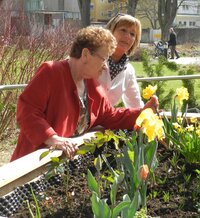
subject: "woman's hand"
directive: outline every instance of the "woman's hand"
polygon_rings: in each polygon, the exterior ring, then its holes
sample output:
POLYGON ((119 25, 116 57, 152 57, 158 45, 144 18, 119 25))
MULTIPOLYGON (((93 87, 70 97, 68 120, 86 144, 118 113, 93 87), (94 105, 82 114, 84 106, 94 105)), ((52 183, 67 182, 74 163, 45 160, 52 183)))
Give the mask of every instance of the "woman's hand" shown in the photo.
POLYGON ((55 135, 54 135, 50 137, 44 142, 48 147, 50 147, 61 150, 65 153, 66 157, 70 159, 73 159, 74 155, 75 155, 77 150, 79 149, 76 143, 75 144, 72 138, 68 138, 62 137, 55 135))
POLYGON ((152 109, 154 113, 158 113, 159 104, 158 97, 154 95, 150 98, 150 99, 144 106, 142 110, 149 108, 151 108, 152 109))

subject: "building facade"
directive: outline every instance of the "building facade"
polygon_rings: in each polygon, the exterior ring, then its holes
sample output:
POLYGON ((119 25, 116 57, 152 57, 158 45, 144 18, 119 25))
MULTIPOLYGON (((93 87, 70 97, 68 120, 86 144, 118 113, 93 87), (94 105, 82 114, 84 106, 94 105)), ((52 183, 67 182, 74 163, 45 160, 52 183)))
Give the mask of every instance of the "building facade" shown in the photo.
POLYGON ((177 15, 174 22, 175 25, 180 28, 200 28, 200 0, 187 0, 182 3, 177 12, 177 15))

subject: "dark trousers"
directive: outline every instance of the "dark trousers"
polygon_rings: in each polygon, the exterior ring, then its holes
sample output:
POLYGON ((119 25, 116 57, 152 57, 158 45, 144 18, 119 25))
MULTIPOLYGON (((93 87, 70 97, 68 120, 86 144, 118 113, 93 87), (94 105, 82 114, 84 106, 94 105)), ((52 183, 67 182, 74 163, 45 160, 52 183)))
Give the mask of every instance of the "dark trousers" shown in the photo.
POLYGON ((176 46, 175 45, 171 45, 170 47, 171 53, 171 58, 174 58, 174 53, 178 59, 179 57, 179 55, 177 51, 176 50, 176 46))

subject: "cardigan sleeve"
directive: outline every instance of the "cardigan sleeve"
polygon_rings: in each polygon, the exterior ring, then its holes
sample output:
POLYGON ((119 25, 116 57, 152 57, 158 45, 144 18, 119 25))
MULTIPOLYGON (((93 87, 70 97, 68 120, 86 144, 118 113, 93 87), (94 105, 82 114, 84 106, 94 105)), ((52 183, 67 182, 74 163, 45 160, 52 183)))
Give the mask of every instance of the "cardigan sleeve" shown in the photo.
POLYGON ((141 109, 139 108, 114 108, 111 106, 105 106, 105 111, 103 117, 103 119, 101 125, 106 128, 113 129, 133 129, 137 118, 139 116, 141 109))
POLYGON ((18 99, 17 112, 17 121, 19 125, 21 130, 25 133, 26 136, 33 145, 39 145, 45 141, 49 137, 56 133, 47 121, 45 115, 45 111, 47 106, 50 93, 51 85, 51 76, 47 72, 51 71, 49 64, 45 63, 40 66, 35 75, 18 99))
POLYGON ((141 109, 139 108, 115 108, 111 105, 103 88, 100 86, 93 87, 93 85, 90 85, 89 92, 91 104, 91 118, 92 126, 100 125, 106 128, 111 129, 133 129, 137 118, 139 116, 141 109))

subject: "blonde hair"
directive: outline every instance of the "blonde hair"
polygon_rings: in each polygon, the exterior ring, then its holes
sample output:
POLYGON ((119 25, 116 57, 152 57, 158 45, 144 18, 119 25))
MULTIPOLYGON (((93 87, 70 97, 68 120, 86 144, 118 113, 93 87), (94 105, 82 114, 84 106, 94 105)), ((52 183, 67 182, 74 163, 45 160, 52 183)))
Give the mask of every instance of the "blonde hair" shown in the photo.
POLYGON ((106 27, 108 29, 113 33, 115 31, 116 27, 118 27, 126 25, 130 26, 134 26, 136 38, 135 37, 135 41, 133 45, 129 50, 127 53, 127 55, 131 56, 136 48, 139 44, 141 39, 141 22, 136 18, 132 16, 127 14, 122 14, 120 13, 118 14, 112 18, 111 19, 107 24, 106 27))
POLYGON ((108 48, 109 55, 110 57, 115 50, 117 45, 115 37, 114 37, 110 31, 102 27, 90 26, 87 27, 82 29, 78 31, 78 33, 73 43, 71 48, 70 55, 71 57, 80 58, 83 48, 86 48, 92 52, 94 52, 98 50, 99 48, 104 47, 108 48))

